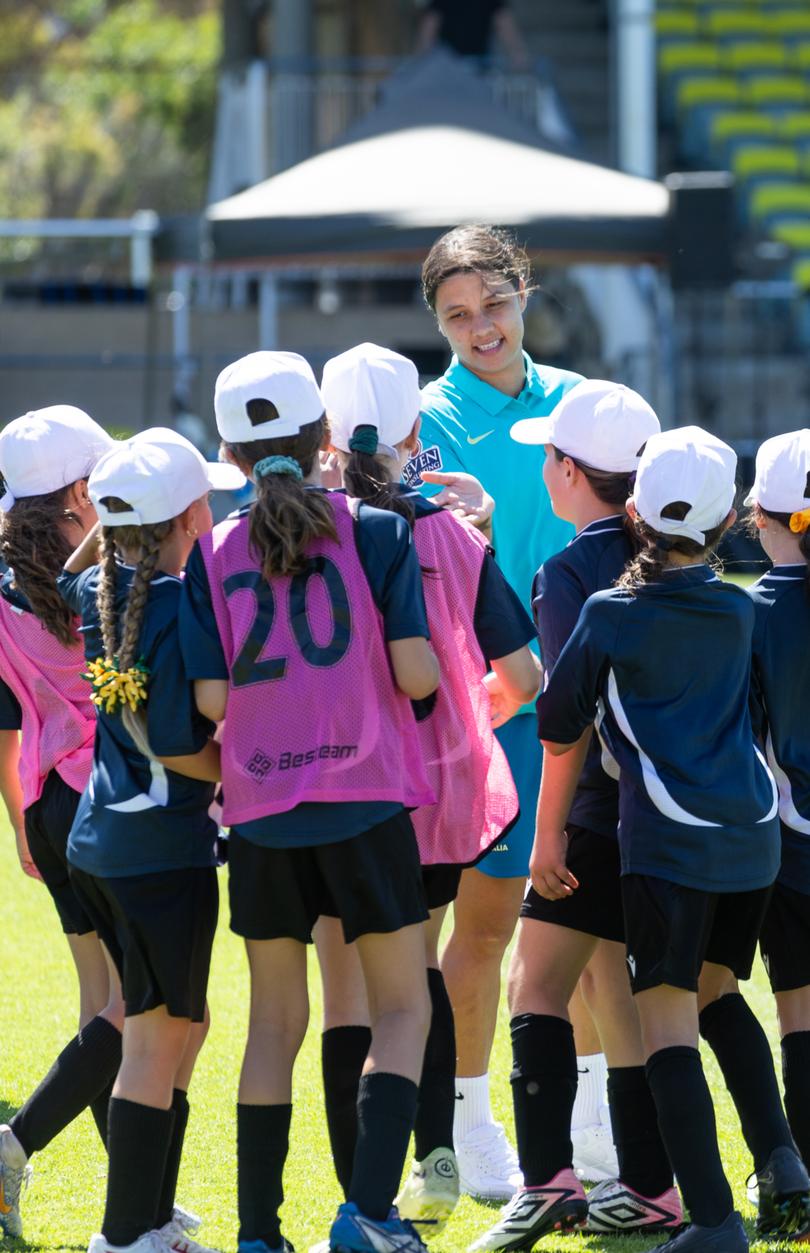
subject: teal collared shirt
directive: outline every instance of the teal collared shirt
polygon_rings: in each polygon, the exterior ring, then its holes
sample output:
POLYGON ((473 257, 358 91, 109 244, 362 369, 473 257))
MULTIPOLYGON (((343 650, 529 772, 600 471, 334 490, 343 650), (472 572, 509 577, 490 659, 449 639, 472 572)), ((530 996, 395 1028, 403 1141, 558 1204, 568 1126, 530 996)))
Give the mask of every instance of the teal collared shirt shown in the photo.
MULTIPOLYGON (((541 473, 545 457, 543 446, 528 446, 516 443, 510 436, 510 428, 520 418, 548 416, 568 390, 583 380, 578 374, 534 363, 525 352, 526 382, 519 396, 513 399, 480 379, 454 357, 445 374, 423 389, 420 451, 406 464, 404 478, 414 486, 422 469, 465 472, 475 475, 497 502, 493 522, 493 543, 502 572, 529 609, 534 576, 540 565, 574 538, 574 528, 554 515, 541 473)), ((429 497, 441 489, 424 483, 420 489, 429 497)))

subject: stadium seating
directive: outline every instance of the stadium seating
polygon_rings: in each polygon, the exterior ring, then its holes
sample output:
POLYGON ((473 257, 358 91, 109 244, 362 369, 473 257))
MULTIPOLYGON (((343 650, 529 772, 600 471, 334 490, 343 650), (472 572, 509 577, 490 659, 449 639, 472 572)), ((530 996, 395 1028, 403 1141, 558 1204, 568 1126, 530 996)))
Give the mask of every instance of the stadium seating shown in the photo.
POLYGON ((792 251, 784 274, 810 293, 810 5, 807 0, 659 0, 656 16, 661 116, 675 134, 682 161, 695 168, 729 169, 734 172, 739 220, 757 234, 765 232, 792 251))

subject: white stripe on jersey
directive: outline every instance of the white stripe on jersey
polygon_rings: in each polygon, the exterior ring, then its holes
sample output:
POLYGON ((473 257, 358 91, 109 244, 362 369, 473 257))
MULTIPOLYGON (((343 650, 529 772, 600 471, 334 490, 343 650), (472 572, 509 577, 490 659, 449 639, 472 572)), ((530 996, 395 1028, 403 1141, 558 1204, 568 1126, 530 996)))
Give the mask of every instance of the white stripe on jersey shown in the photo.
POLYGON ((778 785, 779 803, 779 815, 788 827, 803 834, 810 836, 810 820, 801 816, 795 806, 789 779, 779 765, 775 756, 771 734, 768 732, 766 746, 767 758, 778 785))

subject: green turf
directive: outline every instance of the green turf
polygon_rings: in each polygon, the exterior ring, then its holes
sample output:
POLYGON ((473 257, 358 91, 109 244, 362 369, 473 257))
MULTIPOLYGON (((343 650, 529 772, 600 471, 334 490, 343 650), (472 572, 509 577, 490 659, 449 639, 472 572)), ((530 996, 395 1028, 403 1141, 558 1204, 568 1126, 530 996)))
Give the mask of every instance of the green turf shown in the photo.
MULTIPOLYGON (((69 955, 46 890, 19 872, 11 838, 3 823, 0 827, 0 907, 3 973, 0 989, 0 1123, 13 1112, 33 1088, 74 1030, 77 996, 69 955)), ((210 992, 213 1025, 191 1088, 192 1111, 180 1181, 179 1200, 205 1217, 204 1237, 213 1247, 226 1251, 236 1250, 235 1104, 238 1069, 245 1035, 247 1000, 246 966, 240 942, 228 932, 225 906, 215 949, 210 992)), ((104 1200, 105 1161, 91 1116, 86 1113, 34 1159, 35 1177, 23 1203, 27 1241, 0 1241, 3 1250, 85 1250, 91 1234, 99 1229, 104 1200)), ((326 1234, 339 1197, 323 1122, 319 1078, 320 987, 312 961, 312 1027, 296 1071, 291 1153, 285 1177, 284 1231, 300 1253, 326 1234)), ((718 1094, 718 1122, 725 1160, 738 1204, 748 1219, 753 1214, 744 1197, 749 1163, 728 1098, 719 1088, 715 1066, 707 1063, 714 1092, 718 1094)), ((496 1210, 463 1198, 444 1235, 430 1243, 437 1252, 463 1249, 494 1220, 496 1210)), ((510 1126, 508 1033, 504 1009, 493 1060, 493 1093, 497 1114, 510 1126)), ((645 1249, 655 1240, 574 1237, 549 1237, 538 1245, 541 1249, 604 1247, 623 1253, 645 1249)), ((748 993, 775 1041, 772 1005, 760 967, 748 993)))

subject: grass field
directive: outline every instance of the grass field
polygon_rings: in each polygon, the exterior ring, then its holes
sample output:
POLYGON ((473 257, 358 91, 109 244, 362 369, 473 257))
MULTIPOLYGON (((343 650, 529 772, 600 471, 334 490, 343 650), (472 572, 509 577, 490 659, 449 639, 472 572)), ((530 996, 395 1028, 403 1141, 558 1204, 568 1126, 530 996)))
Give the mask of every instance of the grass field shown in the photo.
MULTIPOLYGON (((0 982, 0 1122, 5 1121, 31 1091, 74 1030, 77 998, 71 961, 46 890, 19 872, 9 830, 0 826, 0 917, 3 923, 3 976, 0 982)), ((179 1200, 206 1218, 202 1236, 209 1245, 230 1253, 236 1246, 235 1103, 238 1071, 246 1029, 247 973, 241 942, 228 931, 225 905, 215 948, 210 991, 213 1025, 191 1088, 192 1111, 180 1181, 179 1200)), ((91 1116, 86 1113, 34 1159, 35 1175, 24 1201, 26 1240, 0 1242, 4 1250, 85 1250, 91 1234, 98 1230, 104 1205, 105 1161, 91 1116)), ((300 1253, 326 1234, 339 1198, 322 1117, 319 1070, 320 986, 312 959, 312 1027, 296 1071, 291 1153, 285 1178, 287 1199, 283 1212, 285 1233, 300 1253)), ((706 1062, 717 1101, 720 1141, 737 1202, 747 1220, 753 1214, 745 1199, 745 1179, 750 1168, 735 1116, 711 1059, 706 1062)), ((435 1253, 462 1249, 493 1220, 495 1210, 464 1197, 445 1233, 430 1244, 435 1253)), ((504 1009, 493 1061, 493 1092, 498 1115, 511 1127, 507 1021, 504 1009)), ((605 1246, 617 1253, 639 1253, 656 1240, 549 1237, 538 1246, 548 1250, 605 1246)), ((760 966, 748 992, 775 1044, 773 1007, 760 966)))

